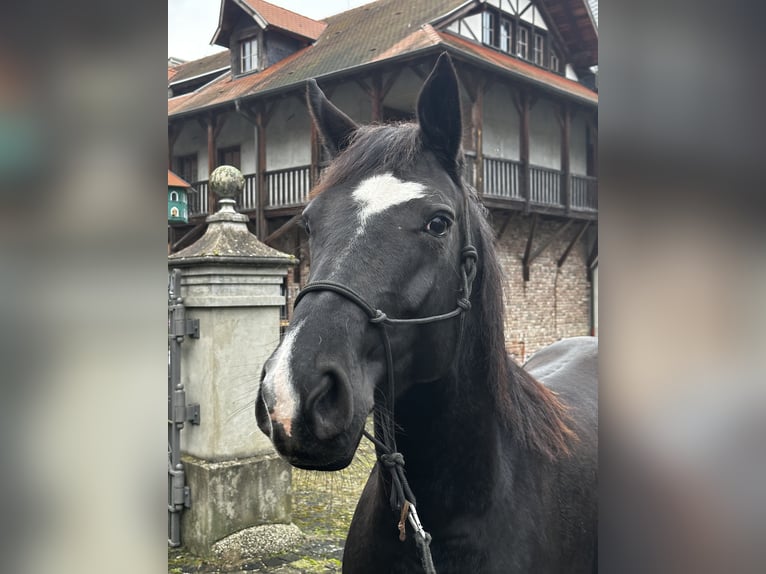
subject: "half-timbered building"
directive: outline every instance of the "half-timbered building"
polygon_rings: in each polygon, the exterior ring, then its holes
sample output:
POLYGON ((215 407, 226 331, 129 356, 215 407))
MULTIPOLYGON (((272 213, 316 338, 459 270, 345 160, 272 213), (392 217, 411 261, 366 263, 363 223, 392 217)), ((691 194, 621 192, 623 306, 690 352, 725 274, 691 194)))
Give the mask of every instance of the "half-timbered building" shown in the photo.
POLYGON ((561 337, 591 334, 595 327, 593 271, 597 264, 597 92, 593 69, 597 64, 598 32, 587 0, 381 0, 317 21, 260 0, 222 0, 217 28, 212 42, 228 50, 203 60, 184 64, 185 74, 169 76, 169 167, 193 184, 188 225, 177 225, 171 232, 173 251, 199 238, 214 201, 207 189, 208 174, 219 164, 235 165, 245 174, 246 184, 237 209, 250 216, 251 228, 262 241, 301 259, 285 288, 290 299, 305 282, 310 263, 305 234, 297 223, 311 188, 320 176, 326 158, 304 103, 306 79, 315 78, 331 100, 358 123, 412 120, 417 92, 440 52, 448 51, 454 60, 461 82, 468 178, 479 192, 495 227, 506 283, 506 333, 508 350, 519 359, 561 337))

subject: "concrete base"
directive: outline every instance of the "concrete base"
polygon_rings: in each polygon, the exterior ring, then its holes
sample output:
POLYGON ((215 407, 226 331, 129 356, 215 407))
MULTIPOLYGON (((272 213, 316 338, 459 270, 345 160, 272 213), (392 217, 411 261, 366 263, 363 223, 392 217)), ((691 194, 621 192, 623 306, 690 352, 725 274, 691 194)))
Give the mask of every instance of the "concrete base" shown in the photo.
POLYGON ((291 466, 275 454, 267 454, 251 458, 214 462, 202 460, 186 455, 182 458, 186 475, 186 480, 191 492, 191 507, 182 513, 182 540, 185 547, 193 553, 202 556, 210 556, 214 543, 238 531, 255 526, 274 523, 287 524, 291 522, 291 466))

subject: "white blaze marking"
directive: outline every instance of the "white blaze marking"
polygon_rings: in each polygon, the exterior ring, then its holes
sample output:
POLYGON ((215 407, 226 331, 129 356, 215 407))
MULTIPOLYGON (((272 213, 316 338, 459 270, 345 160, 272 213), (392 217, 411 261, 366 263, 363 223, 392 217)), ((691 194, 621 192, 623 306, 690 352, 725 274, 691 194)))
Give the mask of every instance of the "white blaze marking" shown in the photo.
POLYGON ((376 175, 365 180, 353 191, 352 196, 360 206, 359 216, 361 228, 356 235, 361 235, 364 227, 371 216, 378 214, 393 206, 422 197, 426 194, 426 189, 422 184, 415 182, 409 182, 398 179, 390 173, 376 175))
POLYGON ((302 325, 301 323, 287 334, 279 348, 273 362, 273 367, 269 371, 264 381, 266 385, 270 387, 275 397, 275 405, 270 417, 272 421, 280 423, 283 427, 287 436, 291 436, 291 426, 298 402, 292 378, 291 363, 294 341, 302 325))

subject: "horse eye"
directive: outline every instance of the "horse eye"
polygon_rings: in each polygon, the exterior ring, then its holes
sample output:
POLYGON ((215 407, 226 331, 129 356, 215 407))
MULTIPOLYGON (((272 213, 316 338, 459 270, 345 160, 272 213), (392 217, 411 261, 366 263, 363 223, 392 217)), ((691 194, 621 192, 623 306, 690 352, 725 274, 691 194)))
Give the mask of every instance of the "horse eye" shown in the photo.
POLYGON ((426 226, 426 230, 432 235, 438 237, 444 236, 452 223, 450 219, 442 215, 437 215, 439 216, 434 217, 428 222, 426 226))
POLYGON ((300 224, 301 226, 304 230, 307 236, 311 235, 309 223, 307 219, 301 219, 300 224))

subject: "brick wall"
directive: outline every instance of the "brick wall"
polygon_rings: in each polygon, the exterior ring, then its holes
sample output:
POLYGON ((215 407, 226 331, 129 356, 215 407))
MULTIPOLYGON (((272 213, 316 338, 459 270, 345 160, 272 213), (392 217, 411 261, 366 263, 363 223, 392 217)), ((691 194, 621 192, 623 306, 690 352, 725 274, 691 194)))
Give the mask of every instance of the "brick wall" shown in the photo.
MULTIPOLYGON (((518 362, 522 362, 537 350, 564 337, 590 335, 590 313, 591 285, 587 278, 586 265, 587 256, 586 249, 587 233, 577 242, 561 269, 557 270, 557 261, 580 229, 581 223, 573 224, 531 263, 529 281, 524 282, 522 262, 533 217, 514 213, 497 245, 497 250, 504 277, 506 347, 518 362)), ((564 222, 543 220, 539 218, 532 246, 532 252, 545 243, 564 222)), ((502 227, 506 217, 500 216, 492 223, 497 234, 502 227)))

